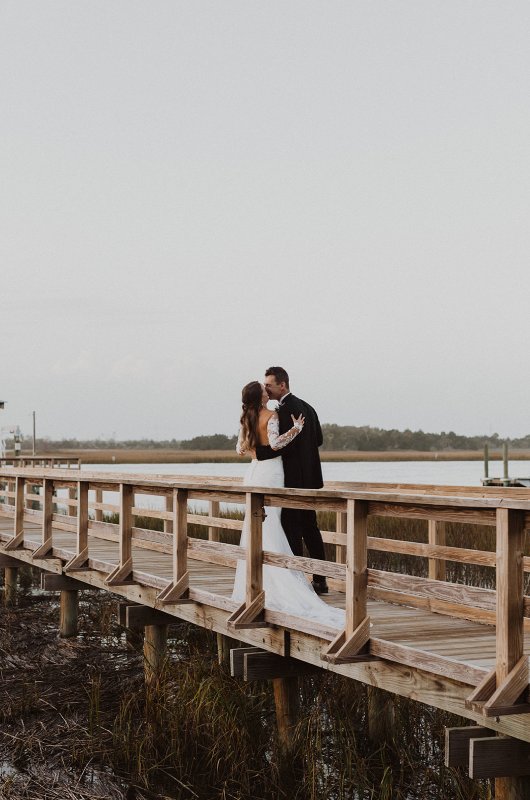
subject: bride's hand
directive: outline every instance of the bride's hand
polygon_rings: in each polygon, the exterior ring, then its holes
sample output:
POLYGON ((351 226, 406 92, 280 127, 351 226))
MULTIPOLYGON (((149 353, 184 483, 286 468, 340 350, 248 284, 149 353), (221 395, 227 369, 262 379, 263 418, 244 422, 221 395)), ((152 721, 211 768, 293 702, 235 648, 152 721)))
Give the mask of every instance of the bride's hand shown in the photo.
POLYGON ((303 415, 301 414, 297 419, 292 413, 291 418, 292 416, 293 426, 299 431, 301 431, 304 425, 305 419, 303 415))

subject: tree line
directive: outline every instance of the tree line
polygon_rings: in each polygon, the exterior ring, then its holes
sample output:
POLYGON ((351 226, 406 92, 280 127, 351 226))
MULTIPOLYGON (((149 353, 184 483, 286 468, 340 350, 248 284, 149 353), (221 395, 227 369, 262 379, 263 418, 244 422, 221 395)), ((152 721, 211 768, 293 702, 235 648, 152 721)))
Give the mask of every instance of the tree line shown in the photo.
MULTIPOLYGON (((324 442, 322 449, 328 451, 388 451, 411 450, 424 452, 450 450, 481 450, 486 443, 493 449, 499 449, 505 440, 513 450, 530 448, 530 434, 519 438, 501 438, 498 434, 475 436, 466 436, 450 432, 433 433, 409 430, 385 429, 369 426, 343 426, 325 423, 322 427, 324 442)), ((98 449, 194 450, 198 451, 215 450, 224 450, 229 451, 235 449, 237 435, 214 434, 199 436, 184 440, 170 439, 165 440, 135 439, 118 441, 114 439, 92 439, 82 440, 74 438, 53 439, 49 438, 39 438, 36 442, 37 450, 40 454, 57 450, 98 449)), ((12 448, 14 443, 7 441, 8 448, 12 448)))

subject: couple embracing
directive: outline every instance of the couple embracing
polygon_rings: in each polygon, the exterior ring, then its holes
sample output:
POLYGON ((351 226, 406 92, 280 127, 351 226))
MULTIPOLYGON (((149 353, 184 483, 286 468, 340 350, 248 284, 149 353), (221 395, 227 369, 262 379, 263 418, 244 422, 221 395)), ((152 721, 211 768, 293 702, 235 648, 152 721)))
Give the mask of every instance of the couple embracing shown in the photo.
MULTIPOLYGON (((254 381, 243 387, 241 424, 236 449, 239 455, 251 454, 252 458, 243 483, 252 486, 302 488, 318 489, 324 486, 318 449, 322 442, 322 433, 317 414, 311 406, 290 392, 288 373, 281 367, 272 367, 266 370, 264 384, 254 381), (266 407, 269 400, 278 402, 277 410, 271 411, 266 407)), ((311 585, 301 571, 265 565, 263 569, 263 584, 266 607, 300 616, 308 616, 317 621, 339 628, 344 625, 344 611, 324 603, 318 595, 328 593, 328 588, 324 576, 314 575, 311 585)), ((314 510, 267 507, 263 528, 263 549, 273 552, 302 556, 304 541, 311 558, 325 559, 324 546, 314 510)), ((243 601, 245 593, 245 561, 238 561, 232 598, 243 601)), ((240 546, 246 546, 248 535, 248 525, 245 519, 240 546)))

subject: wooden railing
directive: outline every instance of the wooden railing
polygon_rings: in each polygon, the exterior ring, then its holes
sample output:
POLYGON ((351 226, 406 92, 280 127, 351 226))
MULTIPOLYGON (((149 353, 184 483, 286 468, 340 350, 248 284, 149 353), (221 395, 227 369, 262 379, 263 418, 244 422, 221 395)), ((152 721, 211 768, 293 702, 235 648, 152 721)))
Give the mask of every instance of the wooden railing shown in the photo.
POLYGON ((23 456, 14 456, 0 457, 0 468, 6 467, 23 468, 27 467, 48 468, 73 468, 80 469, 81 465, 80 458, 56 456, 52 457, 38 456, 23 456))
POLYGON ((54 470, 0 469, 0 515, 13 517, 13 531, 3 550, 14 552, 24 544, 24 521, 41 525, 40 539, 32 558, 39 560, 51 554, 66 561, 66 573, 88 567, 105 572, 109 588, 132 580, 157 588, 160 604, 199 602, 229 611, 229 624, 234 630, 276 624, 328 640, 322 657, 334 664, 377 657, 392 660, 453 678, 476 687, 468 702, 481 705, 486 715, 510 714, 528 680, 527 658, 523 656, 523 636, 530 614, 530 597, 523 594, 524 574, 530 572, 530 558, 524 556, 525 532, 530 526, 530 491, 522 489, 494 490, 453 487, 404 487, 371 484, 328 484, 322 490, 268 489, 244 486, 238 479, 143 476, 81 472, 74 477, 54 470), (370 635, 369 600, 385 601, 496 626, 495 669, 488 674, 480 667, 421 652, 370 635), (344 592, 345 628, 335 632, 308 620, 268 609, 263 588, 263 565, 270 565, 326 575, 334 589, 344 592), (263 508, 267 506, 313 509, 335 514, 336 530, 323 531, 324 541, 333 547, 334 560, 322 561, 264 551, 262 537, 263 508), (246 595, 241 606, 212 585, 208 590, 190 585, 188 558, 209 564, 235 567, 239 559, 246 559, 246 595), (427 542, 368 535, 371 517, 424 520, 427 542), (384 552, 428 560, 428 577, 368 567, 369 552, 384 552), (490 589, 473 582, 462 584, 446 581, 446 561, 495 569, 496 589, 490 589), (136 565, 134 553, 144 550, 171 555, 172 580, 136 565), (243 505, 250 522, 248 545, 244 548, 225 540, 241 531, 242 520, 220 515, 222 502, 243 505), (106 540, 118 544, 117 564, 90 557, 89 541, 106 540), (446 545, 445 526, 450 521, 469 525, 466 546, 446 545), (474 549, 474 526, 487 526, 495 533, 496 549, 474 549), (68 547, 52 542, 52 529, 72 534, 68 547), (160 532, 137 524, 140 517, 164 522, 160 532), (208 503, 207 513, 190 507, 194 502, 208 503), (104 515, 119 514, 119 522, 107 522, 104 515), (145 507, 145 499, 160 508, 145 507))

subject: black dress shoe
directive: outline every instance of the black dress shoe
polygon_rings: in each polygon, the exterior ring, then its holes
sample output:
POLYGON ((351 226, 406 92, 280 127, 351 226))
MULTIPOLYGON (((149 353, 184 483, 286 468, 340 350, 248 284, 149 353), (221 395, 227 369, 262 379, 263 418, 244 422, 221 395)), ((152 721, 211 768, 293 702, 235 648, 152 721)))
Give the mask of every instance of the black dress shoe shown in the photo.
POLYGON ((313 580, 312 585, 316 593, 319 595, 328 593, 329 589, 327 583, 324 581, 317 581, 313 580))

